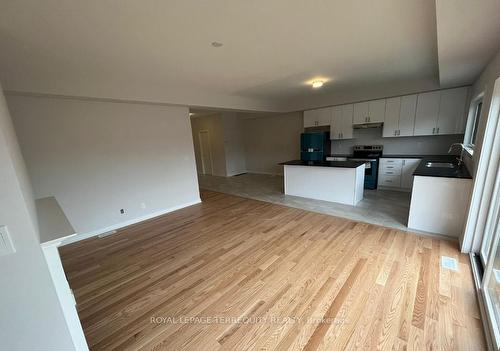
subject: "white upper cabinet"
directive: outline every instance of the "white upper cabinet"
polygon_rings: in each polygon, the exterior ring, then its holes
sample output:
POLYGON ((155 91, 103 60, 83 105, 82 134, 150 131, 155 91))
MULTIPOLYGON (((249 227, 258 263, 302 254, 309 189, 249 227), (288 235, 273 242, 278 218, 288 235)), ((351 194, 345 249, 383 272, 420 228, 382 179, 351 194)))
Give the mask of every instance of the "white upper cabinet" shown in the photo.
POLYGON ((397 97, 393 98, 386 99, 386 110, 384 123, 383 130, 383 137, 393 137, 397 136, 398 131, 399 127, 399 121, 401 105, 401 97, 397 97))
POLYGON ((343 127, 342 132, 342 139, 352 139, 353 137, 353 104, 350 104, 341 106, 342 108, 342 122, 343 127))
POLYGON ((354 104, 353 110, 353 123, 356 124, 371 123, 380 122, 384 122, 385 111, 386 105, 386 99, 378 99, 380 100, 375 100, 364 102, 354 104))
POLYGON ((384 122, 385 113, 386 109, 386 99, 378 99, 380 100, 375 100, 369 101, 368 121, 366 121, 370 123, 381 122, 379 123, 384 122))
POLYGON ((464 132, 465 124, 466 105, 468 92, 468 87, 460 87, 462 88, 449 89, 419 94, 418 96, 415 123, 414 135, 433 135, 460 134, 464 132))
POLYGON ((437 121, 439 113, 441 94, 438 90, 437 91, 418 94, 415 121, 414 134, 415 136, 426 135, 436 135, 437 121))
POLYGON ((415 119, 417 103, 417 95, 409 95, 401 97, 401 108, 399 117, 399 121, 398 136, 413 136, 414 134, 415 119))
POLYGON ((465 132, 465 122, 466 104, 468 91, 467 87, 458 88, 445 90, 441 92, 441 96, 439 113, 437 125, 436 134, 460 134, 465 132))
POLYGON ((368 123, 369 106, 369 102, 363 102, 359 103, 355 103, 353 106, 353 123, 356 124, 368 123))
POLYGON ((406 96, 386 99, 386 104, 385 117, 383 129, 383 137, 413 136, 414 124, 417 99, 417 95, 410 95, 406 96))
POLYGON ((325 108, 312 110, 304 111, 304 128, 320 126, 329 126, 331 122, 332 114, 332 107, 325 108))
POLYGON ((334 140, 349 139, 353 138, 353 104, 344 105, 333 107, 332 114, 332 122, 330 130, 330 139, 334 140))
POLYGON ((330 139, 337 140, 341 139, 341 133, 343 128, 342 111, 342 106, 334 106, 332 110, 332 122, 330 128, 330 139))

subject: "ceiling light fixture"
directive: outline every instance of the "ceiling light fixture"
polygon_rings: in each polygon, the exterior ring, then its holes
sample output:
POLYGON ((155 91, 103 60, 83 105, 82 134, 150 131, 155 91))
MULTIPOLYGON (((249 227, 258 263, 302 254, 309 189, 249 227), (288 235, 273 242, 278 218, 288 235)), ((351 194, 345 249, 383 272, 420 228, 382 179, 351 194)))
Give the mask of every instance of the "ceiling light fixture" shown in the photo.
POLYGON ((312 82, 312 87, 316 89, 322 87, 324 85, 324 81, 320 80, 316 80, 312 82))
POLYGON ((211 43, 212 46, 218 48, 223 46, 223 43, 215 41, 211 43))

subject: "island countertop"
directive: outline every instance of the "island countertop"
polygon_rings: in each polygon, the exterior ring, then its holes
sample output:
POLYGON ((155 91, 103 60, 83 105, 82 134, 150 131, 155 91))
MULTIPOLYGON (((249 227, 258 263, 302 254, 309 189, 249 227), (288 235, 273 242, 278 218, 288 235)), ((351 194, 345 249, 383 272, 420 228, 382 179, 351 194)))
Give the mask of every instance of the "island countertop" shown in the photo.
POLYGON ((285 162, 279 164, 281 165, 294 166, 303 166, 322 167, 345 168, 356 168, 366 163, 362 161, 311 161, 293 160, 285 162))
POLYGON ((426 162, 448 162, 456 164, 456 156, 443 156, 439 157, 431 157, 423 158, 415 170, 413 174, 415 176, 442 177, 448 178, 452 178, 473 179, 467 168, 465 164, 462 164, 453 168, 426 167, 426 162))

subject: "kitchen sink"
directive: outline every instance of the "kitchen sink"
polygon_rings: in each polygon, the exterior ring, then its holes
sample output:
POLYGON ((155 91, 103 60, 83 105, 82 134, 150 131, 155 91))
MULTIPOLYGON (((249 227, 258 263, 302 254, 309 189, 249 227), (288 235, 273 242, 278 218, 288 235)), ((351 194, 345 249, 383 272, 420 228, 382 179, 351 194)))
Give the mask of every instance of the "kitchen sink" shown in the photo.
POLYGON ((424 165, 427 167, 432 168, 455 168, 456 166, 455 164, 448 162, 428 162, 424 165))

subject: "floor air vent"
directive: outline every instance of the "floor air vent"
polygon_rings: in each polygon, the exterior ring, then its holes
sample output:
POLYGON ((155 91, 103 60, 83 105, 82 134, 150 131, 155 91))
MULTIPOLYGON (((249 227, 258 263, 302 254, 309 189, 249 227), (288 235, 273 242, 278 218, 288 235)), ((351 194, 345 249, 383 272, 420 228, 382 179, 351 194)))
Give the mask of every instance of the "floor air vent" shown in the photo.
POLYGON ((441 267, 456 271, 458 271, 458 266, 457 261, 455 258, 444 256, 442 256, 441 259, 441 267))

